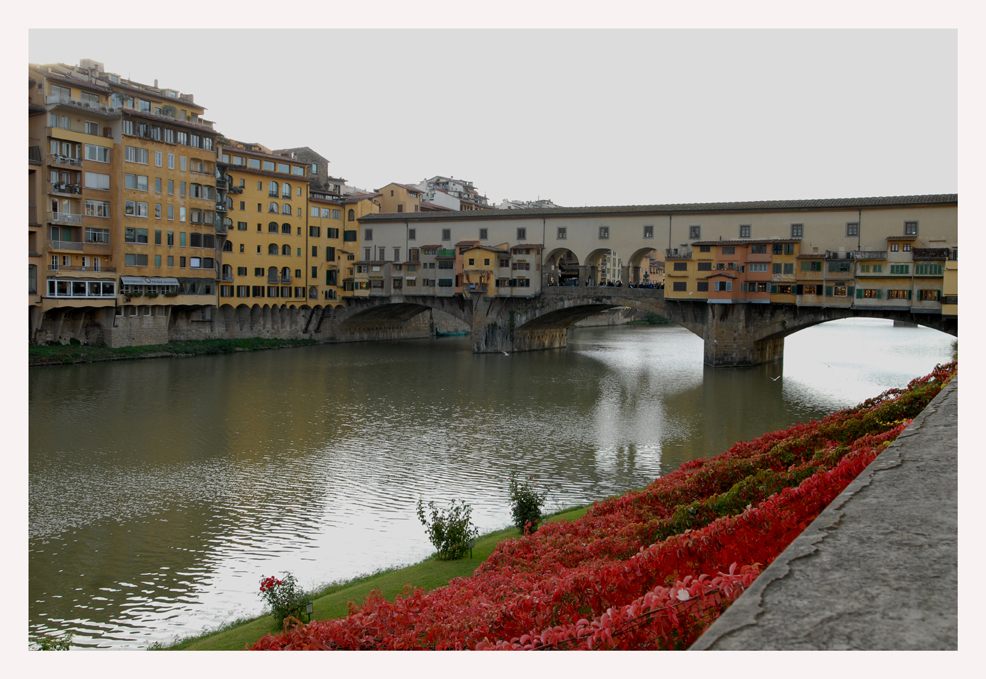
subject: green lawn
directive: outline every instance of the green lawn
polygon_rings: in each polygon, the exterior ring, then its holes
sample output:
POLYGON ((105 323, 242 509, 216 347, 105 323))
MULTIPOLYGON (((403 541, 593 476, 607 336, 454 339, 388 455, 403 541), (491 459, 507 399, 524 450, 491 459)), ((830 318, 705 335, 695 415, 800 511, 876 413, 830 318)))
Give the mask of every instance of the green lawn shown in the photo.
MULTIPOLYGON (((477 538, 472 556, 455 561, 439 561, 433 557, 408 567, 383 571, 326 587, 314 599, 313 621, 344 617, 348 612, 348 602, 362 603, 371 590, 378 589, 390 601, 402 593, 406 584, 429 590, 446 585, 453 578, 470 576, 502 540, 519 536, 520 532, 514 527, 477 538)), ((239 621, 226 626, 215 632, 182 640, 165 650, 240 650, 250 646, 266 634, 279 631, 269 614, 249 621, 239 621)), ((548 522, 577 519, 584 515, 588 507, 560 511, 548 518, 548 522)))

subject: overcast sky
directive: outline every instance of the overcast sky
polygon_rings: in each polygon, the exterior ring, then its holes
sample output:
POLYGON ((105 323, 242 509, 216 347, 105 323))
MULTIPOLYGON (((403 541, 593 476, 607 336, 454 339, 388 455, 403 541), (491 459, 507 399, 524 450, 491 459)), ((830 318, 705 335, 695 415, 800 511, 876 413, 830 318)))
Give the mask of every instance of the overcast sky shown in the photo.
POLYGON ((108 72, 193 94, 222 135, 275 148, 310 146, 331 161, 330 172, 362 188, 378 188, 390 182, 416 183, 437 173, 470 180, 491 200, 548 198, 567 206, 875 196, 957 192, 958 36, 955 30, 633 30, 629 31, 349 30, 29 30, 29 62, 77 64, 84 57, 103 62, 108 72))

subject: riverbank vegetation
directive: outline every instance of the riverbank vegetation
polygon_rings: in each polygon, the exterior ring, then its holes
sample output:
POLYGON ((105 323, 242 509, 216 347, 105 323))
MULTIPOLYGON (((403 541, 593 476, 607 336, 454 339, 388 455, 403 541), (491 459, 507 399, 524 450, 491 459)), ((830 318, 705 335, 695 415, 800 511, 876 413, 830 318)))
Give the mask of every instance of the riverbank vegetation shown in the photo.
MULTIPOLYGON (((322 614, 307 626, 289 619, 282 634, 266 635, 251 648, 262 650, 385 649, 686 649, 791 541, 911 422, 958 370, 955 361, 910 384, 824 418, 739 443, 715 458, 693 460, 641 490, 594 504, 579 520, 548 522, 535 533, 489 542, 475 556, 482 560, 471 576, 458 575, 431 590, 403 574, 391 581, 410 583, 393 599, 373 585, 360 606, 350 605, 346 617, 322 614)), ((470 564, 470 561, 426 562, 424 572, 470 564)))
MULTIPOLYGON (((519 537, 521 533, 515 527, 489 533, 476 538, 472 553, 457 561, 441 560, 435 555, 417 564, 405 567, 388 569, 323 586, 313 593, 313 621, 339 618, 348 614, 352 602, 362 601, 373 592, 385 599, 393 600, 409 586, 427 591, 446 585, 454 579, 469 577, 493 551, 498 543, 507 539, 519 537)), ((155 650, 241 650, 253 644, 264 635, 280 631, 282 627, 273 625, 269 614, 252 619, 231 621, 212 631, 178 640, 170 644, 151 646, 155 650)), ((546 518, 547 523, 574 520, 584 515, 588 507, 562 509, 546 518)))
POLYGON ((178 357, 212 354, 226 354, 238 352, 312 345, 317 344, 314 340, 302 339, 298 340, 251 338, 247 339, 221 339, 174 342, 167 344, 112 348, 104 346, 83 345, 76 342, 66 345, 29 346, 29 362, 30 366, 53 365, 147 358, 178 357))
POLYGON ((673 322, 666 318, 655 313, 649 313, 642 319, 638 319, 630 322, 629 325, 643 325, 654 326, 673 325, 673 322))

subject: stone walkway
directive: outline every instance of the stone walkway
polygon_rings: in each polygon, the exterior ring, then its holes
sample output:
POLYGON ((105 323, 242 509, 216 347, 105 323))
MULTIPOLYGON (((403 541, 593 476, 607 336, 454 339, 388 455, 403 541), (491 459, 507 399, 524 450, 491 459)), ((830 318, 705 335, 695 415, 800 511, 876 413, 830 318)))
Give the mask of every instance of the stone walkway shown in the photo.
POLYGON ((957 503, 958 380, 956 376, 896 440, 760 575, 754 584, 691 646, 692 650, 958 650, 957 503))

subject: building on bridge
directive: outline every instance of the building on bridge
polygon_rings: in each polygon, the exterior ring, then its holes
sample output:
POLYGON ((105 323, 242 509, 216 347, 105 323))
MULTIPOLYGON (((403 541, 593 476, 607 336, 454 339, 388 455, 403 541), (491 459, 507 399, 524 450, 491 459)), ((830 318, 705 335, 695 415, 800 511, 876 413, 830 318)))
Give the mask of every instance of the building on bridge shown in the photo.
MULTIPOLYGON (((664 252, 667 299, 714 304, 766 304, 891 310, 906 307, 917 313, 957 314, 957 295, 945 292, 945 272, 957 270, 957 198, 956 194, 870 198, 496 211, 370 216, 360 222, 384 245, 383 252, 410 252, 422 241, 448 252, 448 268, 456 273, 441 293, 419 286, 418 294, 468 294, 462 286, 465 267, 461 259, 465 252, 509 250, 511 257, 496 257, 511 266, 511 275, 492 269, 483 271, 498 284, 484 287, 485 296, 516 296, 520 284, 527 296, 539 295, 543 286, 597 283, 617 279, 625 286, 647 282, 654 256, 664 252), (517 248, 538 249, 541 255, 529 265, 540 268, 540 276, 518 275, 517 248)), ((393 289, 377 288, 380 295, 393 294, 393 289)), ((470 269, 470 276, 484 278, 478 269, 470 269)))

